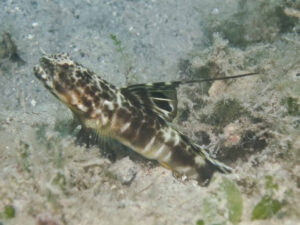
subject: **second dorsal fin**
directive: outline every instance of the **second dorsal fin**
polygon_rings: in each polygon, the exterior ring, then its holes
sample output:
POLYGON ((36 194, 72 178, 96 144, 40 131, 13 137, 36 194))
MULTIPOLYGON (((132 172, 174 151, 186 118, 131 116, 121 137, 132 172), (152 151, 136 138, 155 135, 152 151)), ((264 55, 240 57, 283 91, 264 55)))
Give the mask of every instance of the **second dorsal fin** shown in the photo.
POLYGON ((121 89, 122 93, 137 107, 143 107, 157 114, 163 118, 170 122, 175 118, 177 111, 177 95, 176 88, 179 84, 168 83, 164 83, 163 82, 159 83, 144 84, 132 85, 121 89))
POLYGON ((246 73, 248 74, 243 74, 232 76, 216 78, 211 78, 199 80, 184 81, 162 82, 142 84, 137 84, 128 86, 120 89, 122 93, 130 101, 137 107, 142 107, 155 113, 159 116, 170 122, 174 119, 177 113, 177 92, 176 88, 182 84, 196 83, 213 81, 218 80, 223 80, 239 78, 249 76, 256 75, 259 73, 246 73))

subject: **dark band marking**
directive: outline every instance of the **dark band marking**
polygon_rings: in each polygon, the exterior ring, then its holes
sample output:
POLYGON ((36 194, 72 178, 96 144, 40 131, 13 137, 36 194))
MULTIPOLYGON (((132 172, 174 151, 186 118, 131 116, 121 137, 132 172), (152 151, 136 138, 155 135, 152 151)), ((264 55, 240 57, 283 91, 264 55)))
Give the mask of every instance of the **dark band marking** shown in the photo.
POLYGON ((174 147, 173 146, 171 160, 172 161, 177 165, 180 166, 191 166, 191 167, 195 166, 195 161, 193 156, 188 154, 187 153, 184 149, 186 148, 186 146, 181 144, 182 145, 178 145, 174 147))
POLYGON ((131 142, 132 142, 132 141, 136 136, 138 127, 140 126, 140 122, 136 120, 132 120, 129 128, 122 133, 120 135, 127 140, 131 142))
POLYGON ((121 108, 117 110, 116 115, 117 118, 120 124, 126 123, 126 122, 130 121, 131 117, 130 111, 129 113, 128 110, 124 109, 125 108, 121 108))
POLYGON ((155 135, 156 131, 151 127, 149 127, 147 123, 143 123, 138 130, 137 136, 133 139, 135 140, 133 141, 136 146, 139 147, 145 148, 146 146, 154 135, 155 135))

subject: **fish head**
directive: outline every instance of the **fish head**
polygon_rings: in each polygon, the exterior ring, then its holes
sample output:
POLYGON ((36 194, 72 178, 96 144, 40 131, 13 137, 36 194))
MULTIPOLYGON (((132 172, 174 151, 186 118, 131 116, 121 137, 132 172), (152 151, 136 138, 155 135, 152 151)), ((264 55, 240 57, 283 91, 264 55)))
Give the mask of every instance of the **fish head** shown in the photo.
POLYGON ((71 59, 67 54, 63 53, 61 54, 49 55, 41 57, 39 64, 34 67, 34 74, 44 85, 51 93, 66 105, 73 111, 77 113, 85 113, 91 110, 91 104, 95 101, 95 97, 94 93, 96 93, 100 91, 98 87, 95 83, 95 78, 93 73, 86 68, 71 59))
POLYGON ((34 73, 37 78, 43 83, 46 88, 50 90, 53 94, 57 95, 56 91, 57 92, 65 92, 71 90, 74 82, 73 78, 74 68, 75 62, 69 58, 68 54, 55 54, 57 55, 44 56, 39 59, 39 64, 34 67, 34 73))

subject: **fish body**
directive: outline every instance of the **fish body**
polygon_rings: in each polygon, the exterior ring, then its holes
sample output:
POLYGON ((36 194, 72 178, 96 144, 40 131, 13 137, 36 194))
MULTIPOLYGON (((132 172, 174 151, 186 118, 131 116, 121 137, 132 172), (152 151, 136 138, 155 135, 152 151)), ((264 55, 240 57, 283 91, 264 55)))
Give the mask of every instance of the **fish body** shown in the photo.
POLYGON ((36 77, 43 82, 44 86, 61 101, 68 106, 84 127, 95 131, 98 135, 115 139, 125 145, 147 158, 156 160, 162 165, 180 175, 184 175, 190 178, 198 180, 200 184, 204 185, 208 183, 214 171, 219 171, 224 173, 231 172, 231 168, 212 158, 206 150, 195 144, 187 137, 174 128, 170 123, 176 115, 177 109, 177 96, 176 89, 182 82, 157 83, 141 84, 133 85, 123 88, 118 88, 104 80, 95 73, 80 64, 75 62, 67 54, 56 54, 58 55, 44 56, 39 60, 40 64, 34 67, 34 72, 36 77))

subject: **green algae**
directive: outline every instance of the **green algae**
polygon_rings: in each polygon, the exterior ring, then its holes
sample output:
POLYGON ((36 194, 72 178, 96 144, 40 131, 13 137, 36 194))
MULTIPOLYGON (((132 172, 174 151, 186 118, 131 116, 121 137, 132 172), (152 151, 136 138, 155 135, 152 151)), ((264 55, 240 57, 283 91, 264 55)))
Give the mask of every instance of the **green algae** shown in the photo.
POLYGON ((122 44, 121 40, 118 39, 116 35, 112 34, 110 34, 110 36, 111 40, 112 40, 117 52, 124 53, 124 48, 122 44))
POLYGON ((56 176, 53 180, 52 182, 53 184, 58 186, 65 194, 67 190, 66 186, 67 186, 66 178, 65 175, 59 172, 58 172, 56 176))
POLYGON ((222 186, 225 193, 226 198, 227 202, 227 208, 229 212, 229 221, 233 223, 233 224, 237 224, 241 219, 243 211, 243 202, 241 193, 235 183, 228 179, 224 177, 223 180, 222 186))
POLYGON ((279 212, 283 206, 283 203, 273 198, 273 195, 275 191, 279 189, 279 187, 277 183, 275 183, 272 176, 265 176, 265 187, 266 189, 269 193, 263 196, 262 198, 256 205, 252 211, 251 218, 253 220, 263 220, 271 218, 279 212))
POLYGON ((3 211, 4 212, 0 212, 0 219, 11 219, 15 217, 15 211, 14 207, 10 205, 6 205, 3 211))
POLYGON ((30 149, 30 145, 27 143, 23 141, 21 141, 19 142, 20 154, 21 162, 22 166, 26 172, 30 173, 32 172, 31 169, 30 156, 31 154, 30 149))
POLYGON ((110 38, 113 42, 115 49, 119 56, 117 60, 118 63, 121 71, 124 73, 127 85, 131 84, 132 83, 136 83, 138 79, 136 74, 133 71, 134 67, 134 61, 135 61, 133 56, 130 52, 128 48, 129 47, 125 48, 121 40, 114 34, 110 34, 110 38))
POLYGON ((205 222, 201 219, 197 221, 196 224, 197 225, 205 225, 205 222))
POLYGON ((251 219, 252 220, 263 220, 268 219, 272 217, 279 212, 283 205, 280 201, 277 200, 272 198, 271 196, 264 196, 261 200, 254 208, 252 212, 251 219))
POLYGON ((265 183, 266 189, 271 191, 273 194, 273 191, 278 190, 279 187, 278 184, 273 181, 273 177, 271 176, 265 176, 265 183))
POLYGON ((286 98, 286 102, 288 113, 289 115, 296 116, 300 116, 300 103, 299 103, 297 98, 289 97, 286 98))
POLYGON ((196 224, 210 224, 208 225, 225 224, 229 223, 232 224, 237 224, 241 221, 243 212, 243 202, 242 195, 237 185, 231 180, 224 177, 218 188, 217 192, 209 197, 203 199, 203 211, 202 215, 204 215, 203 219, 199 219, 196 224), (224 209, 222 204, 220 202, 224 202, 224 209))

